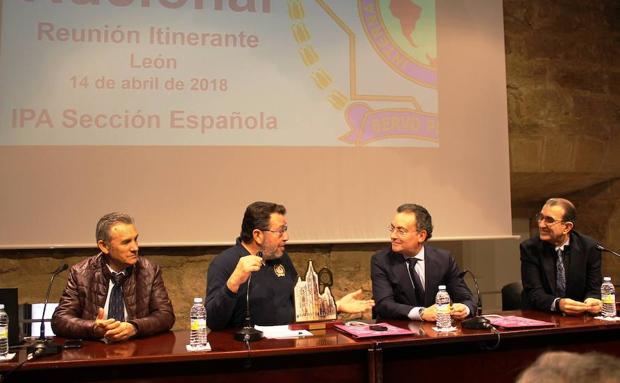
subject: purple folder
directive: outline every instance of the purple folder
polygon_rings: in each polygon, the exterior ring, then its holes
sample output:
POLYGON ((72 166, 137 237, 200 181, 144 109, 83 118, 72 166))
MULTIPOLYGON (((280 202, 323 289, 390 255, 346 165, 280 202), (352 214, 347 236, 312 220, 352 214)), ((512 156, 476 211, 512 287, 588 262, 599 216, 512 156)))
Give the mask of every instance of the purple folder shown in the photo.
POLYGON ((516 316, 498 316, 490 315, 485 317, 490 320, 490 321, 493 326, 500 327, 506 329, 531 328, 529 327, 554 327, 555 323, 538 320, 516 316))
POLYGON ((363 338, 378 337, 400 335, 414 335, 411 331, 407 329, 403 329, 386 323, 375 323, 377 324, 354 325, 339 324, 334 326, 337 329, 355 338, 363 338), (376 331, 369 328, 372 325, 376 325, 383 326, 387 328, 387 330, 381 331, 376 331))

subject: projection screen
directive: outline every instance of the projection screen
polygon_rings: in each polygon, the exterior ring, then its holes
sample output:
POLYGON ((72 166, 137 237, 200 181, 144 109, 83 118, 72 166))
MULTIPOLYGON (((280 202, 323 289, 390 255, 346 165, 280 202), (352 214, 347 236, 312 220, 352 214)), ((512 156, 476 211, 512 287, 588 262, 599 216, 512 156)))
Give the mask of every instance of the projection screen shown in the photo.
POLYGON ((508 143, 502 0, 253 0, 6 0, 1 2, 0 75, 0 248, 92 247, 97 218, 110 211, 127 211, 135 217, 142 245, 165 246, 230 244, 236 239, 245 206, 255 200, 275 201, 287 206, 290 243, 334 243, 386 241, 387 228, 397 206, 408 201, 426 206, 432 214, 437 240, 511 237, 508 143))

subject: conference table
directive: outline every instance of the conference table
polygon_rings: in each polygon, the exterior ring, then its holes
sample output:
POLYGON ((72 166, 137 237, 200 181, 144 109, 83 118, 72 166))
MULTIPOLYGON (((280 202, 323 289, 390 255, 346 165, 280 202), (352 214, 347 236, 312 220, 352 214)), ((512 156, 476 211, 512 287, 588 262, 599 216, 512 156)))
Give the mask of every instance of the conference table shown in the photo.
MULTIPOLYGON (((8 377, 7 382, 53 381, 68 382, 240 382, 245 380, 255 382, 412 382, 442 381, 511 382, 542 353, 549 350, 564 350, 581 352, 598 351, 620 356, 620 322, 601 321, 590 316, 565 316, 529 311, 512 311, 497 313, 551 322, 554 326, 511 329, 484 330, 464 329, 456 322, 457 331, 449 333, 440 333, 433 330, 434 324, 425 322, 391 321, 386 323, 411 331, 408 335, 375 337, 356 340, 332 327, 321 330, 311 330, 313 336, 290 339, 265 339, 246 345, 233 339, 233 330, 208 333, 212 351, 190 352, 185 349, 189 339, 189 331, 176 331, 117 344, 107 344, 97 341, 84 341, 82 348, 64 350, 59 354, 28 361, 8 377)), ((21 349, 13 361, 0 363, 0 374, 4 375, 27 358, 25 349, 21 349)), ((56 342, 62 344, 65 340, 57 337, 56 342)))

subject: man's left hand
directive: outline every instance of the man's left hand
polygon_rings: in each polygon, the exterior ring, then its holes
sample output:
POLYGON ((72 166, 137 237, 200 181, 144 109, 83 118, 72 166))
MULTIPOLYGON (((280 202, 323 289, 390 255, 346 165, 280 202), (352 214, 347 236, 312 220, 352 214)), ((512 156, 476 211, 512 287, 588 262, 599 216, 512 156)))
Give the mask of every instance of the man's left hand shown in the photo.
POLYGON ((356 291, 346 295, 336 302, 338 312, 347 313, 358 313, 363 312, 370 309, 374 306, 374 300, 367 300, 361 299, 363 296, 362 290, 360 289, 356 291))
POLYGON ((466 305, 459 303, 453 303, 451 308, 451 312, 450 313, 453 318, 460 320, 465 319, 469 314, 470 313, 468 308, 466 305))
POLYGON ((602 301, 598 299, 594 298, 588 298, 583 302, 585 303, 587 307, 587 311, 592 314, 597 314, 601 312, 602 310, 602 301))
POLYGON ((113 342, 117 342, 124 341, 137 334, 137 330, 134 325, 128 322, 120 322, 120 325, 113 329, 107 331, 104 335, 105 339, 113 342))

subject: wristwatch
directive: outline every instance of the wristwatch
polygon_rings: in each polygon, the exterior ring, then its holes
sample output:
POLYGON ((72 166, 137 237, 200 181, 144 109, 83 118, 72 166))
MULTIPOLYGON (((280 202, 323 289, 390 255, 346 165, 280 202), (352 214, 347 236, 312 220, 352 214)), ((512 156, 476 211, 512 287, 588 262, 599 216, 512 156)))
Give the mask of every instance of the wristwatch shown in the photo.
POLYGON ((423 316, 423 315, 425 308, 421 307, 418 311, 418 315, 421 321, 424 321, 423 316))

